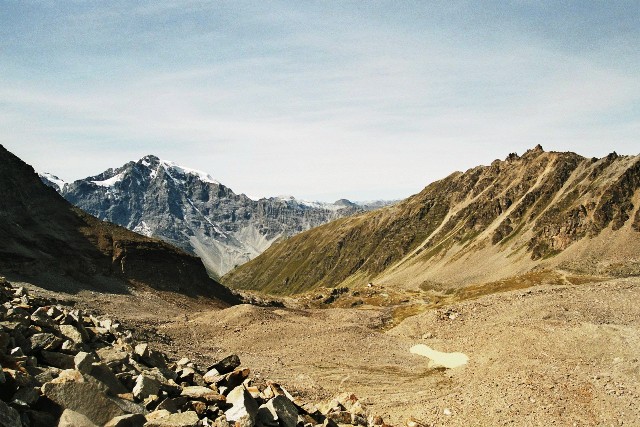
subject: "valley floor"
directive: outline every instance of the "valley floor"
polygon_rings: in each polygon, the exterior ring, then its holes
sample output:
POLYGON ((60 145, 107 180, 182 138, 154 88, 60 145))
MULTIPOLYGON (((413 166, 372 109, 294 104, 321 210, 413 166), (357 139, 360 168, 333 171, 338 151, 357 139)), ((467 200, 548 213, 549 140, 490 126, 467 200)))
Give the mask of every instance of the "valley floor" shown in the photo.
POLYGON ((385 327, 389 310, 378 307, 315 309, 267 308, 243 305, 221 310, 210 310, 201 302, 141 290, 135 297, 86 294, 65 297, 77 300, 80 306, 91 306, 147 331, 163 350, 187 355, 195 359, 210 360, 212 354, 234 352, 259 377, 275 380, 304 397, 328 398, 340 391, 352 391, 390 424, 401 425, 410 415, 427 425, 440 426, 546 425, 569 426, 597 426, 640 425, 640 284, 640 277, 585 284, 544 285, 489 295, 429 310, 406 319, 391 329, 385 327), (431 368, 427 358, 408 351, 415 344, 424 344, 438 351, 464 353, 470 358, 466 365, 453 369, 431 368))

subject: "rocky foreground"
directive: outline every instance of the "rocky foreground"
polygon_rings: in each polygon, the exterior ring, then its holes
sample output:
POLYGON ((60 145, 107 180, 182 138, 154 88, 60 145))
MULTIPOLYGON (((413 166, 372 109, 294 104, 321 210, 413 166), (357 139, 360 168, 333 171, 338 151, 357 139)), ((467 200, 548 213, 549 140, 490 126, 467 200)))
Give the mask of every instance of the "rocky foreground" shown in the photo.
POLYGON ((108 426, 113 427, 136 426, 159 427, 198 426, 286 427, 348 424, 365 426, 384 425, 382 418, 374 415, 352 394, 345 393, 326 403, 316 405, 294 397, 278 384, 269 381, 257 383, 251 379, 249 369, 241 366, 238 356, 232 354, 220 360, 213 360, 205 370, 187 359, 172 361, 163 353, 151 349, 148 343, 135 343, 132 333, 117 321, 77 310, 52 300, 31 295, 23 288, 16 288, 0 277, 0 427, 40 426, 108 426))

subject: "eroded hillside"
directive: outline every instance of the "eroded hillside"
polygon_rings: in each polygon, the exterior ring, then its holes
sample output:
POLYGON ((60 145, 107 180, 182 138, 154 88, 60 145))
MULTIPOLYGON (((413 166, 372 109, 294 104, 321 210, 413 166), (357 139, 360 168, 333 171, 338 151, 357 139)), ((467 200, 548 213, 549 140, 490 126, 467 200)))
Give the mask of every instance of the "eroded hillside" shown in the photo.
POLYGON ((601 159, 588 159, 574 153, 545 152, 538 146, 522 155, 510 154, 504 161, 496 160, 489 166, 479 166, 463 173, 457 172, 428 186, 420 193, 396 205, 377 211, 342 219, 306 232, 273 246, 261 256, 228 274, 222 281, 230 286, 276 293, 297 293, 320 286, 362 286, 371 281, 412 289, 447 288, 501 279, 536 269, 562 268, 590 274, 625 275, 640 273, 640 262, 636 254, 640 248, 640 214, 638 209, 640 182, 640 156, 619 156, 613 153, 601 159))

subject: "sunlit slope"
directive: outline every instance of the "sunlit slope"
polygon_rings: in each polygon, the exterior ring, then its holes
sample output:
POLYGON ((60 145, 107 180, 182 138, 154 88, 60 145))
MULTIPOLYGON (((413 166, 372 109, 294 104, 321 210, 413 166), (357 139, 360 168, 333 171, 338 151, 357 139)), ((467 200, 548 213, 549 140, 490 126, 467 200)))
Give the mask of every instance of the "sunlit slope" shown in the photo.
POLYGON ((222 282, 234 287, 284 294, 301 292, 320 286, 361 286, 370 281, 389 284, 410 289, 460 286, 508 277, 535 269, 560 268, 591 274, 627 275, 640 273, 640 262, 637 255, 640 244, 640 214, 638 210, 640 181, 640 157, 611 155, 601 159, 588 159, 574 153, 545 152, 539 146, 520 157, 512 153, 503 161, 496 160, 489 166, 479 166, 463 173, 457 172, 428 186, 421 192, 392 207, 336 221, 301 234, 276 245, 257 258, 226 275, 222 282))

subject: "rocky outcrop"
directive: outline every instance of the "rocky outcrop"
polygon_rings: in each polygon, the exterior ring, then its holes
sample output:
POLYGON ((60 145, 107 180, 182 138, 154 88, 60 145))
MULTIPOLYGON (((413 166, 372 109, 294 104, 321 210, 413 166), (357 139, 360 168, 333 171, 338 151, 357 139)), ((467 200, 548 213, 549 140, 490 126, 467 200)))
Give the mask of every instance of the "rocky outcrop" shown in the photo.
POLYGON ((191 296, 201 296, 212 298, 212 303, 220 305, 233 304, 239 300, 229 290, 208 277, 206 270, 199 259, 162 241, 137 234, 119 226, 99 220, 71 205, 52 189, 44 185, 32 168, 0 146, 0 268, 0 272, 25 277, 44 287, 55 287, 70 292, 89 288, 105 292, 126 293, 132 285, 148 286, 159 290, 177 292, 191 296))
POLYGON ((90 214, 148 236, 157 237, 200 257, 211 274, 215 276, 221 275, 260 254, 273 243, 335 219, 382 206, 385 202, 372 202, 358 205, 342 198, 333 204, 299 201, 292 197, 276 197, 253 200, 243 194, 237 194, 205 173, 184 167, 149 155, 136 162, 130 162, 120 168, 108 170, 98 175, 65 184, 51 174, 41 174, 43 182, 59 191, 67 200, 90 214))
MULTIPOLYGON (((394 206, 336 221, 301 234, 272 247, 262 255, 225 276, 222 281, 233 287, 261 290, 274 293, 296 293, 317 287, 362 286, 371 280, 415 288, 435 283, 459 286, 525 273, 582 241, 587 245, 605 231, 613 232, 611 243, 618 241, 623 248, 629 232, 637 233, 640 228, 638 201, 640 186, 640 156, 620 156, 614 153, 602 159, 588 159, 573 153, 546 152, 538 146, 520 156, 512 153, 504 161, 496 160, 490 165, 455 173, 426 187, 422 192, 394 206)), ((625 257, 609 261, 613 268, 624 268, 625 257)), ((601 251, 591 257, 600 259, 601 251)))
POLYGON ((315 405, 292 396, 282 386, 268 381, 254 386, 247 368, 242 368, 238 357, 234 355, 212 363, 207 371, 185 358, 174 362, 147 344, 134 342, 133 334, 116 321, 57 304, 53 301, 33 296, 23 288, 14 288, 4 278, 0 278, 0 416, 0 424, 8 427, 47 426, 129 426, 164 427, 195 426, 294 427, 298 425, 325 426, 337 423, 365 426, 383 424, 382 419, 369 413, 364 405, 353 395, 343 395, 324 405, 315 405), (53 360, 68 360, 70 365, 61 366, 53 360))

